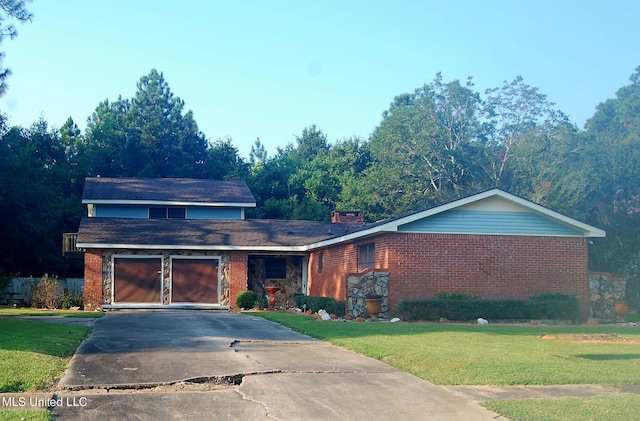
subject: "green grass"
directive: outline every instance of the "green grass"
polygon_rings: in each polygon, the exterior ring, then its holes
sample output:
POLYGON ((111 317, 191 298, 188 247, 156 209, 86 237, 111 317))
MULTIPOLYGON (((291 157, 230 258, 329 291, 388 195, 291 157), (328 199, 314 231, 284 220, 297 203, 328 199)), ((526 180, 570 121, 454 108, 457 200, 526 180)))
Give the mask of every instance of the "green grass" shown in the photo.
POLYGON ((9 318, 0 318, 0 333, 3 337, 0 341, 0 392, 25 392, 45 389, 52 384, 55 378, 60 377, 63 373, 69 360, 82 340, 87 336, 92 328, 86 327, 54 324, 34 321, 28 321, 9 318))
POLYGON ((50 421, 53 419, 50 412, 46 410, 0 410, 0 421, 50 421))
POLYGON ((0 316, 4 315, 25 316, 44 316, 42 317, 51 316, 68 317, 87 318, 99 318, 103 316, 104 312, 81 311, 59 310, 47 310, 27 308, 0 308, 0 316))
POLYGON ((532 399, 491 401, 483 403, 483 406, 514 421, 545 421, 568 420, 586 420, 609 421, 629 420, 636 419, 640 413, 640 397, 633 395, 581 398, 568 397, 549 399, 532 399))
MULTIPOLYGON (((282 324, 300 332, 377 359, 439 385, 546 385, 569 384, 640 384, 640 345, 621 342, 623 340, 640 341, 640 328, 612 326, 551 326, 477 325, 416 323, 348 323, 315 321, 312 317, 282 312, 258 312, 253 314, 282 324), (598 343, 586 343, 573 341, 584 336, 595 339, 616 339, 620 342, 598 343), (556 339, 550 340, 542 339, 543 335, 555 335, 556 339)), ((488 401, 482 405, 512 420, 564 421, 637 419, 640 409, 640 395, 622 395, 618 396, 579 398, 536 399, 488 401)))
POLYGON ((632 327, 600 326, 536 326, 437 324, 423 323, 357 323, 317 322, 310 317, 284 312, 260 312, 254 314, 264 317, 331 343, 377 359, 439 385, 545 385, 568 384, 640 384, 640 345, 623 344, 619 342, 603 343, 585 343, 563 340, 564 335, 604 335, 608 338, 626 339, 640 341, 640 329, 632 327), (543 340, 542 335, 556 335, 558 340, 543 340))

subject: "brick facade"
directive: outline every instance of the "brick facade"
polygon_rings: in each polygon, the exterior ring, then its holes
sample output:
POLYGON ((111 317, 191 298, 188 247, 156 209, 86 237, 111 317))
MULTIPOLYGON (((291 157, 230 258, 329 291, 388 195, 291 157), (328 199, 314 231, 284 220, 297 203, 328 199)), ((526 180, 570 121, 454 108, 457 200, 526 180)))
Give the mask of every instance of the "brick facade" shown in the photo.
POLYGON ((84 298, 84 305, 87 310, 97 310, 101 309, 103 301, 103 265, 102 250, 93 249, 91 250, 87 250, 84 256, 85 264, 84 298))
MULTIPOLYGON (((394 233, 381 235, 375 238, 376 270, 389 272, 389 308, 392 315, 396 311, 401 301, 434 297, 443 292, 457 292, 488 299, 514 299, 525 298, 542 293, 561 293, 578 296, 583 316, 587 317, 589 308, 587 239, 570 237, 426 234, 394 233)), ((309 279, 310 295, 327 295, 343 300, 346 296, 346 276, 357 271, 357 244, 343 245, 323 251, 323 267, 320 273, 318 266, 318 251, 312 254, 309 279)))
POLYGON ((229 305, 233 308, 237 308, 236 303, 236 295, 241 291, 248 290, 248 256, 247 252, 231 252, 229 258, 229 278, 230 282, 229 297, 229 305))

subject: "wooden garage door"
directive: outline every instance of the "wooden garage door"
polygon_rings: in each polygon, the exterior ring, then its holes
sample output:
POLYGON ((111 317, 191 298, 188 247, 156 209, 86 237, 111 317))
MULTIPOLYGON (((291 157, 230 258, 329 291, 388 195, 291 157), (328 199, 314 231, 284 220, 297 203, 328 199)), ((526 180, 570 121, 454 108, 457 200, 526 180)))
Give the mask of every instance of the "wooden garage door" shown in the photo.
POLYGON ((204 303, 213 304, 218 303, 218 259, 172 259, 172 302, 181 303, 187 302, 192 303, 204 303))
POLYGON ((161 303, 161 258, 114 258, 114 301, 117 303, 161 303))

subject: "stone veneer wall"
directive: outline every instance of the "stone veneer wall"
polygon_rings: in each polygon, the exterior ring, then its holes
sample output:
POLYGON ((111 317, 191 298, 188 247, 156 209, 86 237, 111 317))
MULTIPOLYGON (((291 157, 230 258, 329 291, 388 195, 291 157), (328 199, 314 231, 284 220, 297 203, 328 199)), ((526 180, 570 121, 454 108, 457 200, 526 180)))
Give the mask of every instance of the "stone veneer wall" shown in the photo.
POLYGON ((250 276, 249 288, 258 294, 259 297, 266 296, 266 292, 263 288, 263 285, 268 286, 272 285, 277 286, 281 289, 275 293, 275 304, 276 308, 288 308, 294 305, 293 295, 297 293, 302 293, 302 256, 268 256, 271 257, 281 257, 286 258, 286 279, 265 279, 265 258, 261 256, 251 256, 249 259, 249 278, 250 276))
POLYGON ((382 296, 382 304, 380 316, 382 318, 388 317, 389 306, 388 300, 389 294, 388 290, 389 282, 389 272, 371 271, 360 274, 352 274, 347 277, 347 314, 356 317, 366 317, 366 295, 373 294, 382 296))
POLYGON ((624 301, 626 296, 626 282, 621 278, 605 272, 592 272, 588 275, 591 309, 591 317, 605 321, 615 321, 616 317, 614 310, 614 303, 617 301, 624 301))

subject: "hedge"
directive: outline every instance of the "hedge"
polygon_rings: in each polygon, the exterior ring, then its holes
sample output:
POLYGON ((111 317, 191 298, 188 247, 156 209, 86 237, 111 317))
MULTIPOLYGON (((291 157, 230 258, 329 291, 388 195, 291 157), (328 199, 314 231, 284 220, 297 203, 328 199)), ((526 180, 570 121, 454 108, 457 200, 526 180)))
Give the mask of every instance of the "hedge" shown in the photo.
POLYGON ((579 316, 579 305, 576 297, 562 294, 543 294, 524 300, 485 300, 469 298, 465 299, 457 299, 442 298, 413 301, 404 301, 399 304, 398 315, 406 320, 437 320, 444 318, 454 321, 467 321, 474 320, 480 317, 487 319, 542 319, 565 320, 577 320, 579 316))
POLYGON ((345 314, 345 310, 346 302, 336 300, 330 297, 311 296, 307 296, 303 294, 294 294, 294 299, 297 307, 303 309, 306 304, 306 309, 310 310, 314 313, 321 309, 323 309, 329 313, 334 314, 339 317, 343 317, 345 314))

